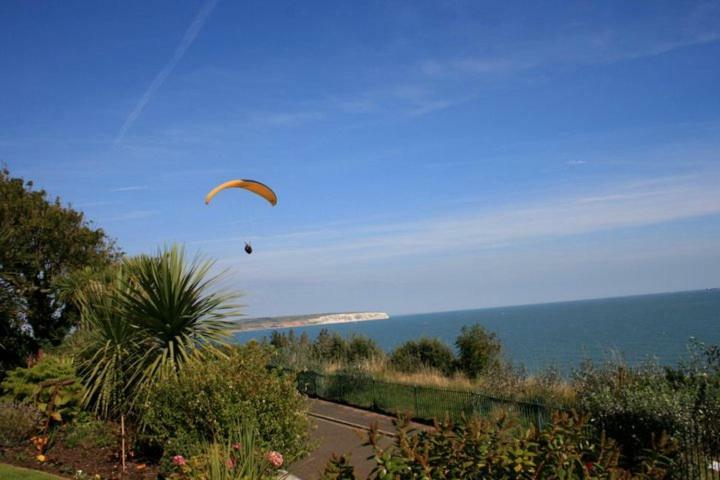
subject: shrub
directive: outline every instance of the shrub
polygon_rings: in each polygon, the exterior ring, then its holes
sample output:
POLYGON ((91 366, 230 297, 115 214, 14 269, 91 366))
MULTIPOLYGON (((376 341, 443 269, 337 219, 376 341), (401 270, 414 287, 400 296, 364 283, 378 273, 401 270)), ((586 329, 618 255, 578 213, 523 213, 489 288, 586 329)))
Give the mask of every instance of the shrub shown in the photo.
POLYGON ((187 480, 195 479, 202 480, 268 480, 277 478, 277 469, 285 462, 281 453, 273 451, 264 451, 257 446, 253 430, 242 426, 235 429, 226 439, 216 439, 211 442, 205 442, 199 445, 196 453, 187 458, 182 455, 168 454, 165 463, 170 479, 187 480))
POLYGON ((368 337, 360 335, 353 335, 347 343, 347 355, 345 361, 350 364, 354 364, 358 362, 375 359, 376 358, 382 358, 384 354, 375 341, 368 337))
POLYGON ((59 198, 49 197, 44 190, 33 189, 33 182, 12 176, 6 168, 0 168, 0 353, 0 379, 3 375, 2 370, 20 366, 28 356, 36 354, 39 347, 45 344, 58 345, 78 322, 77 308, 60 298, 56 282, 70 271, 87 266, 95 268, 110 264, 119 254, 102 229, 95 229, 80 212, 62 205, 59 198))
POLYGON ((319 333, 312 347, 313 356, 318 360, 324 362, 344 362, 348 355, 348 345, 344 338, 336 332, 330 332, 324 327, 319 333))
MULTIPOLYGON (((404 421, 400 423, 394 445, 388 448, 381 447, 377 428, 371 428, 367 444, 373 447, 376 466, 369 479, 405 479, 430 478, 434 480, 475 478, 490 479, 585 479, 589 480, 612 479, 657 479, 665 477, 668 461, 661 451, 649 452, 636 472, 625 470, 618 465, 619 451, 609 439, 596 442, 594 433, 581 415, 573 414, 556 414, 550 426, 544 430, 520 428, 503 415, 494 421, 475 419, 456 424, 439 423, 434 430, 412 431, 404 421)), ((325 480, 348 480, 356 478, 352 468, 344 457, 334 457, 325 472, 325 480)))
POLYGON ((158 383, 150 392, 147 400, 142 407, 140 419, 145 441, 151 445, 162 446, 169 442, 176 455, 190 453, 187 449, 192 445, 227 436, 232 426, 242 423, 254 429, 259 447, 278 450, 292 457, 304 454, 308 432, 308 421, 305 415, 306 406, 304 400, 296 390, 294 378, 277 371, 269 371, 266 366, 270 357, 268 351, 254 342, 240 347, 226 349, 224 357, 194 364, 191 368, 187 368, 181 376, 158 383))
POLYGON ((476 378, 484 372, 498 364, 500 360, 501 345, 495 334, 487 331, 480 324, 476 324, 469 327, 467 326, 462 327, 460 335, 456 338, 456 345, 459 354, 457 362, 459 370, 463 371, 469 378, 476 378))
POLYGON ((452 350, 439 339, 422 338, 416 341, 408 341, 398 347, 393 351, 390 361, 392 367, 401 372, 412 373, 422 370, 431 369, 437 370, 449 376, 452 372, 455 359, 452 350))
MULTIPOLYGON (((718 420, 716 415, 706 416, 710 412, 717 412, 718 399, 717 393, 707 396, 707 376, 697 378, 693 373, 661 368, 653 363, 632 367, 616 362, 609 362, 598 366, 586 361, 575 374, 578 407, 589 415, 592 423, 605 430, 608 435, 618 442, 628 464, 633 464, 642 453, 645 447, 665 433, 678 438, 692 432, 697 433, 698 421, 700 426, 709 427, 709 431, 717 431, 718 420)), ((705 442, 711 441, 715 435, 706 435, 705 442)))
POLYGON ((33 403, 43 410, 47 407, 48 403, 52 403, 52 410, 60 415, 56 420, 68 420, 79 413, 83 390, 79 380, 76 376, 76 372, 72 358, 51 355, 47 355, 30 368, 17 368, 9 372, 2 385, 5 398, 15 402, 28 403, 33 403), (57 382, 61 384, 56 392, 53 384, 57 382))
POLYGON ((85 413, 80 415, 75 421, 68 425, 63 440, 63 444, 70 448, 80 447, 84 449, 113 447, 117 445, 117 432, 113 425, 107 422, 99 420, 85 413))
POLYGON ((39 411, 33 406, 25 404, 18 404, 6 402, 0 402, 0 446, 5 447, 16 446, 22 444, 27 443, 32 435, 37 432, 41 419, 39 411))
POLYGON ((83 351, 80 372, 86 389, 85 404, 104 418, 134 414, 150 388, 156 383, 176 377, 191 363, 201 361, 204 355, 225 338, 228 325, 225 319, 238 314, 237 306, 231 303, 237 295, 216 288, 224 276, 210 273, 214 263, 198 257, 188 262, 182 247, 172 246, 161 250, 154 256, 142 255, 126 260, 105 279, 82 292, 78 297, 82 310, 84 325, 90 332, 83 351))
POLYGON ((273 347, 273 361, 277 364, 297 370, 311 369, 322 370, 330 365, 334 367, 356 367, 365 362, 371 362, 376 359, 384 361, 384 353, 378 346, 374 340, 362 335, 353 335, 348 340, 336 332, 332 332, 322 328, 314 342, 311 342, 304 331, 298 338, 292 329, 288 333, 278 332, 272 332, 268 343, 273 347))

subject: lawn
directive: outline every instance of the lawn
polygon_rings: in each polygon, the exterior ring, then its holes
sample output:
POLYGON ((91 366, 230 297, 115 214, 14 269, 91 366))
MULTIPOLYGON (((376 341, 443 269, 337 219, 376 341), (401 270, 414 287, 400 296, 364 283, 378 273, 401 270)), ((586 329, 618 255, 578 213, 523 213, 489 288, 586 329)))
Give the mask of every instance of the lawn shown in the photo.
POLYGON ((42 472, 22 468, 0 463, 0 479, 5 480, 59 480, 63 478, 42 472))

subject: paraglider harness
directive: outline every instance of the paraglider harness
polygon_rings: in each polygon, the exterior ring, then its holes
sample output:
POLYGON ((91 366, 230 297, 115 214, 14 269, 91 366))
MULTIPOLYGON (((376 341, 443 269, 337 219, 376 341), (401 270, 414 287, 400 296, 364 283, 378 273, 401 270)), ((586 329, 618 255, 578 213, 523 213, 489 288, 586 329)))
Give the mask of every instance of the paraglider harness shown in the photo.
POLYGON ((247 254, 252 254, 253 250, 251 244, 247 242, 246 241, 244 249, 247 254))

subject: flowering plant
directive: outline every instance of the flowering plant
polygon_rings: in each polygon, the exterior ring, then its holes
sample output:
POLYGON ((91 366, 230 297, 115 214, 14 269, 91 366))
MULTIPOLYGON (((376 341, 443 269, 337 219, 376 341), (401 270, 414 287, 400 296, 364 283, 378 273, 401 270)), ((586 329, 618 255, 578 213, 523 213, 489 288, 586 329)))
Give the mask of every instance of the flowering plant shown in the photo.
POLYGON ((273 450, 265 451, 256 445, 253 430, 243 427, 236 429, 238 433, 228 440, 211 442, 200 446, 197 453, 186 458, 181 455, 174 455, 171 462, 173 470, 169 478, 177 480, 264 480, 278 477, 278 470, 283 464, 285 460, 280 452, 273 450))

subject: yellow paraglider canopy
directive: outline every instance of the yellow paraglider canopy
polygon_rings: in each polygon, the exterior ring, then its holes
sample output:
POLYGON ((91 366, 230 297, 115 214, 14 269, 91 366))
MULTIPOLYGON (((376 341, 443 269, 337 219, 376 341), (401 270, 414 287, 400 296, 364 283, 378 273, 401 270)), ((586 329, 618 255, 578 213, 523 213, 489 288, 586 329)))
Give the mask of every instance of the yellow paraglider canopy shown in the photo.
POLYGON ((223 183, 212 189, 205 197, 205 203, 208 204, 216 194, 225 189, 230 188, 241 188, 252 192, 260 196, 265 199, 274 206, 277 202, 277 197, 273 190, 263 183, 247 179, 238 179, 223 183))

